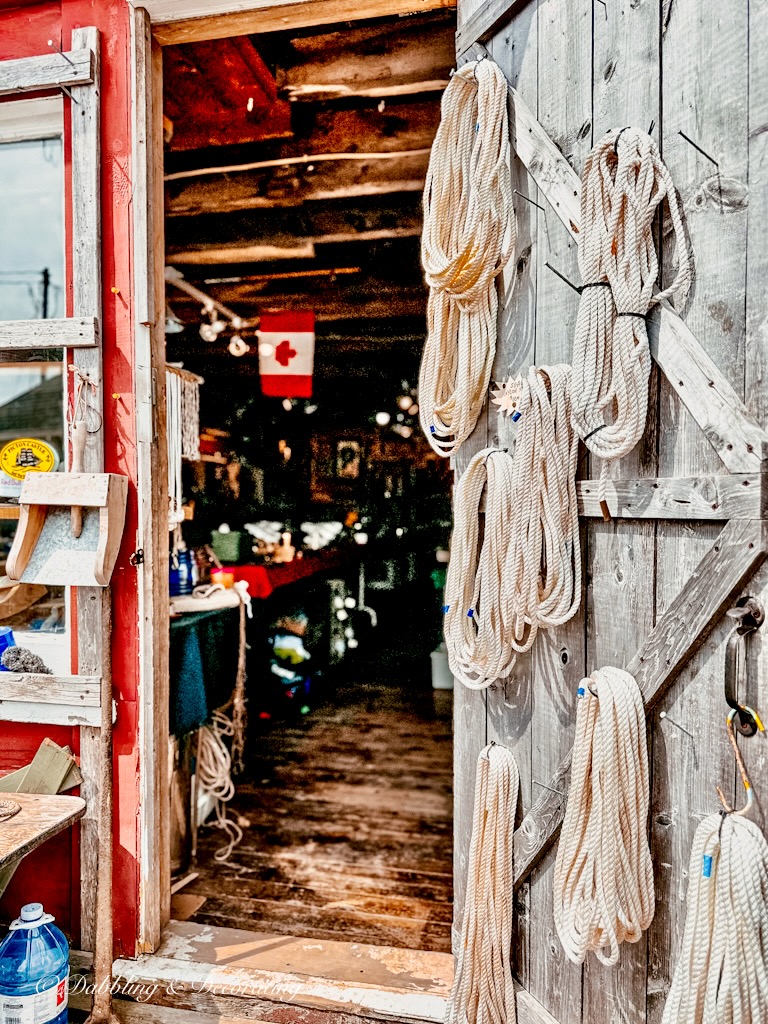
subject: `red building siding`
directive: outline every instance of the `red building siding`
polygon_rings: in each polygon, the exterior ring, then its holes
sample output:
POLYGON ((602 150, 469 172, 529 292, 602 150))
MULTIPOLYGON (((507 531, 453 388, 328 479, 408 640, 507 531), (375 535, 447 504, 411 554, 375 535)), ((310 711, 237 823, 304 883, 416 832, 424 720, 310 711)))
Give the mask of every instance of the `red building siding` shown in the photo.
MULTIPOLYGON (((138 666, 138 598, 136 570, 128 563, 136 544, 137 523, 134 376, 134 346, 132 316, 131 217, 131 146, 130 9, 125 0, 63 0, 59 2, 9 6, 0 0, 0 60, 49 53, 48 39, 65 50, 70 47, 73 28, 96 25, 101 36, 101 183, 102 215, 104 423, 105 470, 128 475, 130 484, 124 539, 112 582, 113 604, 112 674, 118 707, 114 741, 115 801, 114 826, 114 880, 115 954, 132 956, 135 952, 139 874, 137 708, 138 666)), ((60 835, 25 860, 0 903, 0 917, 14 917, 22 901, 41 899, 77 943, 79 922, 79 852, 76 833, 60 835)), ((46 735, 77 750, 78 730, 0 723, 0 774, 26 763, 46 735)), ((68 134, 69 100, 65 99, 65 156, 68 170, 71 152, 68 134)), ((71 190, 66 180, 67 225, 71 223, 71 190)))

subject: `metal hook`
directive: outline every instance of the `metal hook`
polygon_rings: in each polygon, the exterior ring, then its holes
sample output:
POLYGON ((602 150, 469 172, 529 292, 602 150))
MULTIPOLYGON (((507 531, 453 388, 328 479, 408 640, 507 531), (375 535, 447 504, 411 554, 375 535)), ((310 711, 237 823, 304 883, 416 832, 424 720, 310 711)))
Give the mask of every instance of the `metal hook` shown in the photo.
MULTIPOLYGON (((731 709, 726 720, 726 726, 730 742, 733 748, 747 797, 747 804, 740 810, 736 810, 727 802, 720 786, 716 787, 719 798, 726 812, 740 816, 744 816, 749 813, 755 801, 754 792, 740 751, 737 743, 734 728, 734 721, 739 713, 736 709, 731 709)), ((750 713, 761 732, 765 731, 757 712, 750 708, 744 708, 750 713)))
POLYGON ((747 706, 741 704, 737 696, 740 678, 740 656, 745 650, 746 637, 760 628, 765 620, 765 612, 761 604, 755 598, 748 596, 739 599, 733 607, 726 612, 727 616, 736 622, 728 638, 726 646, 725 669, 725 701, 734 713, 736 729, 744 736, 753 736, 758 730, 757 722, 747 706))

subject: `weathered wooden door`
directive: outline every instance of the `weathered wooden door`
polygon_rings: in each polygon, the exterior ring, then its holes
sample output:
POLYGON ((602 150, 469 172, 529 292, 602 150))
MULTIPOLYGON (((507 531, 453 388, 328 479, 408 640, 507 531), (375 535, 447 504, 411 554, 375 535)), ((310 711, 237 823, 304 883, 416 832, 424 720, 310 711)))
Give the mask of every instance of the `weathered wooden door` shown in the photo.
MULTIPOLYGON (((581 483, 585 586, 580 614, 564 627, 539 635, 530 656, 519 661, 512 675, 480 693, 456 688, 456 922, 460 919, 465 888, 475 764, 479 749, 493 738, 513 749, 521 769, 523 822, 516 834, 516 968, 528 1021, 659 1023, 684 932, 688 862, 694 831, 703 816, 719 808, 714 786, 736 795, 737 777, 725 730, 724 646, 732 623, 723 613, 742 594, 768 602, 763 475, 768 408, 764 377, 768 351, 766 300, 768 191, 768 4, 741 0, 717 9, 694 0, 458 0, 457 59, 475 55, 474 44, 482 41, 514 87, 509 108, 519 248, 503 282, 495 380, 530 366, 570 361, 579 294, 549 268, 578 285, 579 175, 592 144, 608 129, 633 124, 653 134, 681 194, 695 260, 696 282, 684 310, 656 312, 648 324, 654 362, 648 429, 639 447, 617 467, 611 522, 603 522, 590 484, 581 483), (577 686, 582 675, 606 664, 629 668, 638 678, 646 700, 653 771, 650 828, 657 901, 655 919, 640 944, 623 946, 617 968, 603 968, 592 956, 582 970, 566 960, 553 926, 552 908, 553 853, 569 775, 559 769, 572 744, 577 686)), ((752 639, 742 700, 768 713, 767 632, 752 639)), ((455 460, 458 473, 480 447, 504 443, 504 426, 489 408, 455 460)), ((768 744, 759 737, 741 743, 758 797, 768 801, 768 744)), ((586 481, 594 474, 585 454, 578 475, 586 481)), ((663 281, 672 270, 664 258, 663 281)))

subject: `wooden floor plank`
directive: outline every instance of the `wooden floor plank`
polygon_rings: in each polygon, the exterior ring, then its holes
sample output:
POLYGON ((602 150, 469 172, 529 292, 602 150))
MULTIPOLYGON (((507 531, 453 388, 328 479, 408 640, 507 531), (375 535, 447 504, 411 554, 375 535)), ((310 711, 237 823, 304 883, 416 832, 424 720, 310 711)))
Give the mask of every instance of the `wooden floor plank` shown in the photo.
POLYGON ((201 924, 301 936, 322 941, 336 939, 415 950, 449 951, 452 910, 452 742, 449 709, 434 703, 426 671, 416 684, 397 687, 374 682, 342 685, 328 701, 305 719, 274 725, 253 744, 246 777, 239 785, 231 810, 244 828, 244 838, 225 865, 213 861, 213 853, 223 844, 220 832, 204 827, 198 839, 198 877, 183 891, 205 900, 190 920, 201 924))

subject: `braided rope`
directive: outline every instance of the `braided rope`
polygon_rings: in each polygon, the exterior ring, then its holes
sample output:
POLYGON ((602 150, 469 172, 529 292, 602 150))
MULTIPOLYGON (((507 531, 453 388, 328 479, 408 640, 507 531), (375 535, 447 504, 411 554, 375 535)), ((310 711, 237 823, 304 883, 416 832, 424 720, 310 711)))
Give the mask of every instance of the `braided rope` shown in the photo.
POLYGON ((652 863, 647 838, 649 779, 645 715, 642 697, 635 678, 622 670, 609 667, 595 671, 580 687, 571 770, 571 783, 557 852, 554 879, 554 917, 557 932, 568 959, 582 964, 591 949, 602 963, 610 966, 618 961, 620 942, 637 942, 654 917, 655 901, 652 863))
POLYGON ((472 432, 487 396, 496 343, 498 299, 494 280, 513 253, 516 236, 509 168, 509 133, 507 115, 507 83, 501 70, 491 59, 466 64, 453 75, 441 101, 441 121, 432 148, 424 192, 424 225, 422 237, 422 261, 430 291, 427 316, 428 332, 419 374, 419 403, 421 424, 433 449, 442 456, 452 455, 472 432))
POLYGON ((651 362, 645 319, 651 305, 678 292, 686 295, 693 276, 675 187, 652 138, 634 127, 607 133, 589 153, 582 176, 581 229, 578 239, 579 265, 584 286, 578 310, 573 358, 574 427, 590 450, 602 460, 600 498, 604 501, 610 463, 630 453, 645 430, 651 362), (657 209, 666 197, 674 234, 677 274, 668 289, 653 295, 659 268, 653 229, 657 209))
POLYGON ((662 1018, 663 1024, 762 1024, 768 1019, 768 844, 760 829, 752 822, 740 816, 711 814, 702 821, 695 834, 690 860, 686 923, 682 946, 662 1018))
POLYGON ((581 591, 581 561, 575 481, 578 439, 572 429, 569 391, 570 367, 560 365, 530 369, 523 383, 518 409, 521 413, 513 457, 495 448, 476 453, 456 486, 451 560, 446 579, 444 632, 451 670, 468 688, 481 689, 510 674, 518 653, 530 649, 539 629, 562 624, 578 610, 581 591), (480 509, 485 493, 485 526, 480 544, 480 509))
POLYGON ((513 923, 513 885, 514 881, 513 848, 514 822, 519 793, 519 771, 512 753, 504 747, 492 744, 482 750, 477 762, 473 826, 469 857, 466 898, 459 951, 457 956, 453 985, 445 1020, 449 1024, 515 1024, 516 1012, 511 960, 511 947, 513 923))

